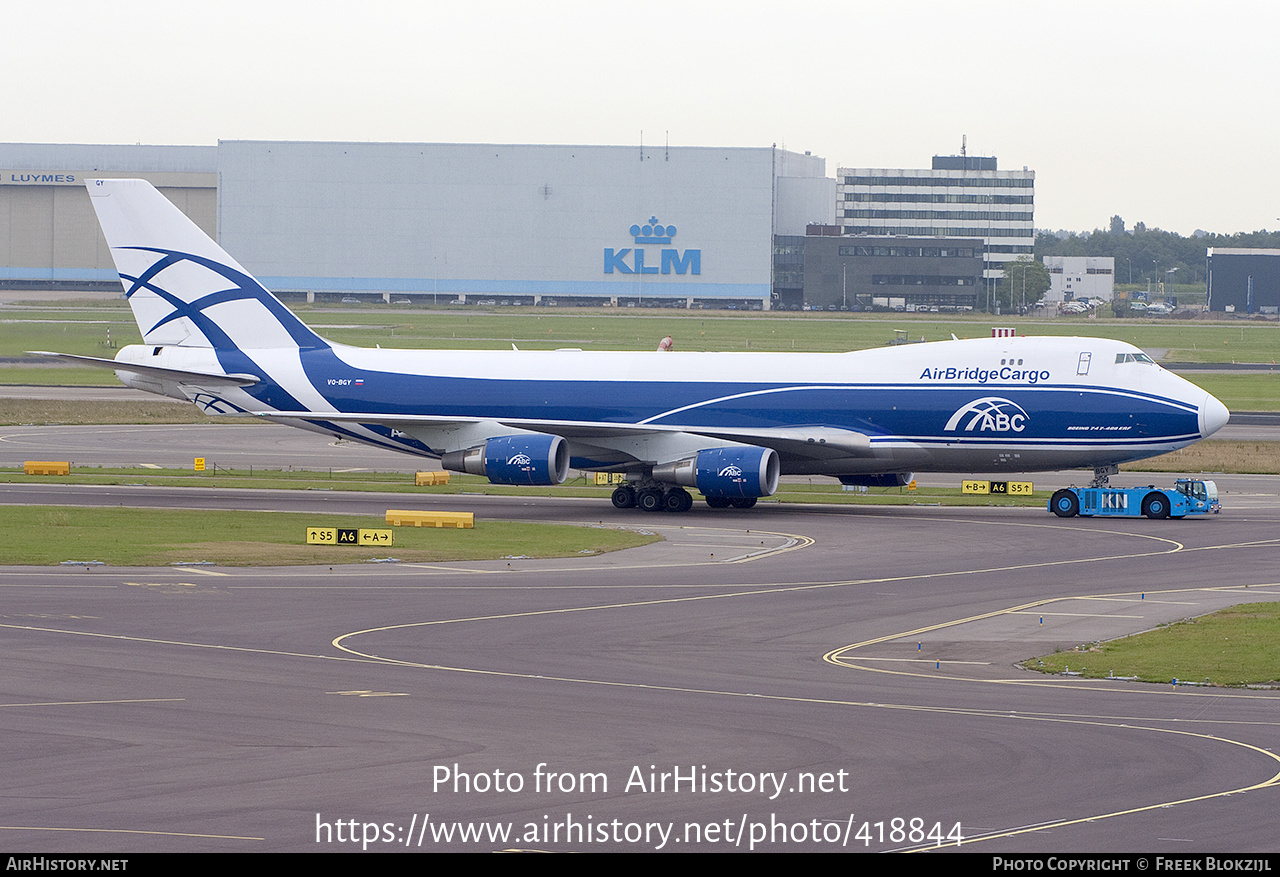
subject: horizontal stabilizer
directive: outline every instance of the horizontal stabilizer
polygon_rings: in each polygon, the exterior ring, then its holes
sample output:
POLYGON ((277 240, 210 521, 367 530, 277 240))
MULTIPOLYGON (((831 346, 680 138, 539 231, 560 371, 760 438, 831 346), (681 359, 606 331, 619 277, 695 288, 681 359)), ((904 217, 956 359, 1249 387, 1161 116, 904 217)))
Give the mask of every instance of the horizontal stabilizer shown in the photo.
POLYGON ((261 382, 258 377, 248 374, 218 374, 137 364, 128 362, 96 357, 43 351, 26 351, 31 354, 56 358, 79 364, 105 368, 176 381, 180 383, 194 383, 206 386, 251 386, 261 382))

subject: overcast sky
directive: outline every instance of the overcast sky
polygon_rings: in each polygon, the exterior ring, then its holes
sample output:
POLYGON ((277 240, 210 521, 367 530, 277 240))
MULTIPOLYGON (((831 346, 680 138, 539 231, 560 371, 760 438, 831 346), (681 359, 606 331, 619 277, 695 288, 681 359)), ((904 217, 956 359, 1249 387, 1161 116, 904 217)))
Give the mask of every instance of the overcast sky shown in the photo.
POLYGON ((0 139, 9 142, 204 144, 230 139, 619 144, 660 143, 685 146, 780 146, 825 157, 829 177, 840 167, 925 168, 934 154, 957 154, 965 133, 970 154, 998 156, 1001 168, 1036 170, 1036 226, 1086 231, 1106 224, 1111 214, 1186 234, 1198 228, 1226 233, 1280 227, 1280 115, 1276 107, 1280 3, 1249 0, 1210 2, 1095 0, 996 2, 664 2, 463 2, 226 0, 199 4, 143 0, 11 2, 0 20, 6 71, 0 139))

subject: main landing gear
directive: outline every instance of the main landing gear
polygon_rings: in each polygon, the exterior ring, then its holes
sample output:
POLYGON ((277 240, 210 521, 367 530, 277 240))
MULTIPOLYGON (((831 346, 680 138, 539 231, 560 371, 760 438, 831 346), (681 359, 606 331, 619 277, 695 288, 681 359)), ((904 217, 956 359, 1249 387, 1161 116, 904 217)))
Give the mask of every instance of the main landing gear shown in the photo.
MULTIPOLYGON (((617 487, 612 495, 613 505, 619 509, 637 508, 642 511, 681 513, 689 511, 693 505, 693 497, 685 488, 651 480, 634 483, 625 483, 617 487)), ((722 497, 706 497, 707 506, 718 509, 730 507, 744 509, 753 507, 757 501, 755 497, 734 498, 722 497)))

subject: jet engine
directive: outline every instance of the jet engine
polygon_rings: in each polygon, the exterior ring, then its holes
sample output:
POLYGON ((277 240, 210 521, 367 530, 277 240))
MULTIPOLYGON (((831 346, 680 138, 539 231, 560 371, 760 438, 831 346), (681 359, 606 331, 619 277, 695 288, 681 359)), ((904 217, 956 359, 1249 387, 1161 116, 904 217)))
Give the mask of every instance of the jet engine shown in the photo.
POLYGON ((562 483, 567 477, 569 465, 569 448, 563 437, 543 434, 524 434, 492 438, 465 450, 446 453, 442 458, 443 469, 485 476, 494 484, 521 485, 553 485, 562 483))
POLYGON ((704 496, 739 498, 769 496, 775 492, 779 483, 780 465, 777 453, 771 449, 756 447, 726 447, 699 451, 695 456, 675 462, 653 466, 654 480, 696 487, 704 496))

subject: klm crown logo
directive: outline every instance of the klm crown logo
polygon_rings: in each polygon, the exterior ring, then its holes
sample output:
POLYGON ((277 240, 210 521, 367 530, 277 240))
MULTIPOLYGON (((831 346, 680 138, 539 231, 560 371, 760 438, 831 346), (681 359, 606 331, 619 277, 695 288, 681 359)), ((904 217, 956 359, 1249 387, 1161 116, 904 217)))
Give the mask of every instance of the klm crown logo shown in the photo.
POLYGON ((689 249, 682 252, 669 246, 677 233, 677 228, 673 225, 659 223, 655 214, 644 224, 633 224, 629 230, 636 247, 617 250, 604 248, 604 274, 632 274, 651 275, 658 274, 701 275, 701 249, 689 249), (646 250, 640 245, 660 245, 666 247, 660 250, 659 264, 646 264, 646 250))
POLYGON ((670 244, 673 237, 677 234, 677 228, 673 225, 664 226, 657 223, 657 217, 653 215, 646 225, 631 225, 630 232, 636 244, 670 244))

